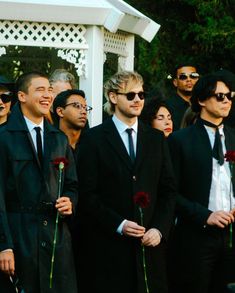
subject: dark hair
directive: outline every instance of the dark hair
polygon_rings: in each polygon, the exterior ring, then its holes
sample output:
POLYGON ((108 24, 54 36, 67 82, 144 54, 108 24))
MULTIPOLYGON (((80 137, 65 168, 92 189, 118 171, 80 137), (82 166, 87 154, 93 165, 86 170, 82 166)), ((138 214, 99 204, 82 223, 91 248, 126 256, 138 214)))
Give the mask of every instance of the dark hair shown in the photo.
POLYGON ((217 86, 217 82, 219 81, 224 82, 231 92, 231 86, 230 84, 224 77, 215 75, 216 74, 207 74, 199 79, 197 83, 195 85, 192 92, 191 103, 191 107, 194 112, 198 113, 201 111, 201 107, 198 101, 202 102, 206 100, 214 94, 217 86))
POLYGON ((16 88, 17 92, 20 91, 27 93, 28 93, 28 89, 31 83, 32 79, 36 78, 41 77, 48 79, 48 76, 45 74, 40 72, 34 71, 26 73, 25 73, 21 75, 18 79, 16 83, 16 88))
POLYGON ((145 124, 152 126, 152 122, 156 117, 157 112, 158 112, 161 107, 165 107, 169 112, 171 115, 171 112, 167 105, 165 104, 163 100, 159 100, 158 98, 148 98, 150 99, 146 99, 144 107, 141 113, 140 118, 145 124))
POLYGON ((185 67, 192 67, 196 69, 197 72, 198 68, 198 67, 193 64, 189 63, 180 63, 182 64, 178 64, 175 68, 173 74, 173 78, 177 78, 177 72, 180 68, 185 67))
POLYGON ((68 99, 71 95, 77 95, 82 96, 85 100, 85 95, 84 91, 75 89, 71 89, 69 90, 63 91, 56 96, 53 103, 53 112, 54 112, 56 116, 58 116, 56 110, 59 107, 65 107, 66 104, 68 99))

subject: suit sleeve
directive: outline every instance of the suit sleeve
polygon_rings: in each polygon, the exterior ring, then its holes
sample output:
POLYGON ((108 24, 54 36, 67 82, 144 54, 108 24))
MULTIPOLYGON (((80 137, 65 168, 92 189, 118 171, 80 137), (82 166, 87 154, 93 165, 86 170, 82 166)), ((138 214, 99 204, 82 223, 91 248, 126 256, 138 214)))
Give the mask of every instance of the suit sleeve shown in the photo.
MULTIPOLYGON (((121 223, 125 219, 112 209, 103 203, 99 193, 99 174, 100 166, 102 163, 99 158, 95 140, 88 135, 84 135, 79 146, 78 150, 76 154, 76 160, 78 179, 78 190, 79 194, 78 211, 78 215, 84 219, 88 219, 87 223, 95 223, 100 226, 102 230, 107 231, 111 233, 116 233, 117 229, 121 223)), ((108 178, 104 178, 103 180, 108 180, 108 178)))
MULTIPOLYGON (((187 180, 186 178, 184 179, 184 173, 183 169, 185 169, 184 162, 184 157, 180 141, 172 134, 168 139, 170 150, 172 160, 176 179, 177 187, 179 191, 177 195, 176 214, 179 216, 189 220, 200 226, 204 226, 209 216, 212 212, 207 208, 195 200, 191 200, 189 196, 180 194, 180 185, 183 180, 187 180)), ((188 166, 193 167, 194 166, 188 166)))
POLYGON ((2 251, 6 249, 13 249, 13 243, 9 226, 8 221, 5 202, 6 190, 7 179, 9 175, 8 168, 9 164, 8 163, 8 155, 6 149, 6 145, 4 144, 3 137, 4 134, 1 133, 2 138, 0 141, 0 156, 1 160, 0 169, 0 251, 2 251))

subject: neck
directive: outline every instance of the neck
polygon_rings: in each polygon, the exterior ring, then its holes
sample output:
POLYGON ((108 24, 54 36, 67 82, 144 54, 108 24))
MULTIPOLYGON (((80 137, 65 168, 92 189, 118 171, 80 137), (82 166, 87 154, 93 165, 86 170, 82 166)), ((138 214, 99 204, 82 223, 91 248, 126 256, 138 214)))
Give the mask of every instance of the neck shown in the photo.
POLYGON ((200 117, 202 118, 202 119, 214 124, 214 125, 218 125, 217 126, 221 124, 223 120, 223 118, 219 117, 221 118, 213 117, 209 116, 204 113, 201 113, 200 117))
POLYGON ((5 116, 0 117, 0 125, 6 122, 7 120, 7 115, 5 116))
POLYGON ((60 123, 59 127, 61 131, 63 131, 66 135, 68 138, 69 143, 72 148, 75 149, 75 147, 80 137, 81 133, 81 129, 75 130, 77 129, 70 129, 66 127, 63 123, 60 123))
POLYGON ((136 120, 137 122, 137 118, 136 116, 132 117, 128 117, 118 114, 120 113, 115 112, 116 117, 121 121, 130 127, 135 124, 136 120))
POLYGON ((191 92, 182 92, 178 90, 177 89, 177 94, 184 100, 189 103, 191 98, 191 92))

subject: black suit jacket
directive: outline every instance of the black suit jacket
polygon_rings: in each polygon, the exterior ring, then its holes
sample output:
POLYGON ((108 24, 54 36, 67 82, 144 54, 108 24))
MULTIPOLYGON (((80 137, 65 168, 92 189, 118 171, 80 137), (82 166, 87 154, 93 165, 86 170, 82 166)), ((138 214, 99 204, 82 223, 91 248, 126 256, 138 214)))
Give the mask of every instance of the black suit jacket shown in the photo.
MULTIPOLYGON (((212 179, 212 149, 207 132, 201 121, 197 121, 196 124, 181 130, 175 132, 168 138, 172 160, 175 171, 179 194, 177 197, 177 219, 170 245, 171 259, 170 269, 178 282, 181 278, 185 282, 190 279, 196 278, 197 274, 196 268, 198 259, 197 252, 200 251, 202 242, 208 241, 211 234, 211 229, 218 229, 206 226, 207 219, 212 212, 208 208, 209 198, 212 179)), ((225 143, 227 150, 235 150, 235 131, 224 125, 225 143)), ((233 188, 234 186, 234 169, 233 167, 233 188)))
MULTIPOLYGON (((162 243, 167 238, 172 220, 175 198, 175 187, 167 145, 162 133, 145 126, 139 122, 136 160, 134 166, 132 163, 124 145, 112 120, 108 119, 101 125, 92 129, 85 134, 79 146, 77 165, 79 185, 79 194, 78 217, 79 222, 78 247, 78 267, 81 268, 78 273, 78 284, 81 288, 81 292, 85 292, 85 288, 90 292, 121 292, 125 293, 136 292, 143 292, 144 284, 142 266, 142 252, 140 242, 141 241, 117 234, 117 228, 125 218, 140 223, 140 216, 138 208, 134 205, 133 197, 136 192, 140 191, 149 192, 151 203, 144 211, 144 225, 147 229, 155 227, 160 230, 163 236, 162 243), (90 275, 95 276, 94 283, 87 282, 90 275), (91 267, 89 262, 95 259, 91 267)), ((160 247, 146 247, 147 267, 151 292, 158 288, 160 292, 166 292, 162 289, 165 285, 156 272, 164 269, 157 260, 159 256, 164 257, 160 247)))

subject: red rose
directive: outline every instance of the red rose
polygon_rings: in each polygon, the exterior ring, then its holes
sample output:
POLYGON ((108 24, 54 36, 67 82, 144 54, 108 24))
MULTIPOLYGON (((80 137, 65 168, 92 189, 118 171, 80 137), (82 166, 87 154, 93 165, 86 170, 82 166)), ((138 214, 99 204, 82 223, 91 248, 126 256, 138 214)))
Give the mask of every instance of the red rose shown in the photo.
POLYGON ((146 192, 140 191, 142 192, 137 192, 134 196, 134 203, 138 205, 142 208, 146 208, 149 204, 150 202, 150 198, 148 193, 146 192))
POLYGON ((56 169, 59 169, 60 163, 63 163, 65 169, 67 167, 69 162, 68 161, 65 157, 57 157, 59 158, 55 158, 53 162, 52 162, 56 169))
POLYGON ((225 155, 225 160, 232 163, 235 163, 235 151, 227 151, 225 155))

